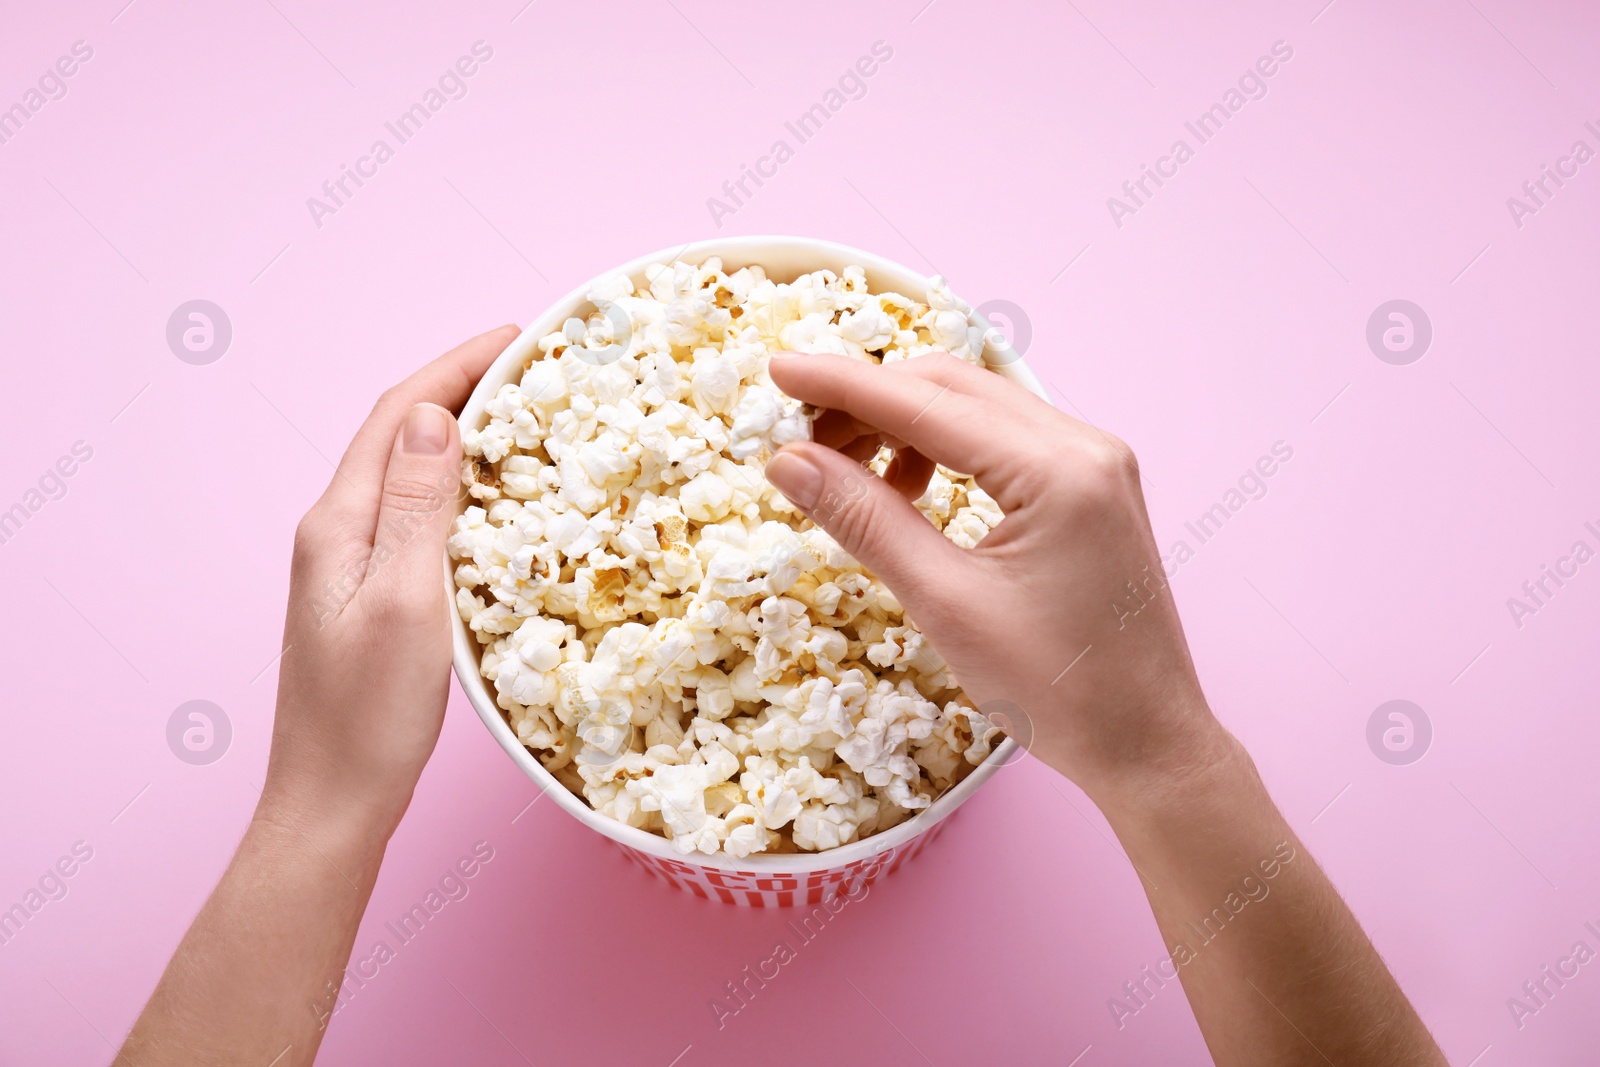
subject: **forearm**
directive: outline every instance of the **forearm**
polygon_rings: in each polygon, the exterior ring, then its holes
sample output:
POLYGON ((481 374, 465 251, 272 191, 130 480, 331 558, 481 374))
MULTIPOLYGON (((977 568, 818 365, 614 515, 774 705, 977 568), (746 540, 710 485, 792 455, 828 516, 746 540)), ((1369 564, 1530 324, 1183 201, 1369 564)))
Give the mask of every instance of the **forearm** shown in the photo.
POLYGON ((1197 770, 1165 774, 1115 795, 1096 797, 1139 872, 1171 958, 1166 974, 1176 970, 1217 1065, 1340 1064, 1443 1065, 1442 1055, 1346 905, 1278 811, 1242 747, 1218 725, 1197 770))
POLYGON ((179 947, 126 1043, 119 1063, 206 1064, 225 1062, 295 1065, 313 1062, 392 826, 365 815, 309 816, 264 798, 224 876, 179 947))

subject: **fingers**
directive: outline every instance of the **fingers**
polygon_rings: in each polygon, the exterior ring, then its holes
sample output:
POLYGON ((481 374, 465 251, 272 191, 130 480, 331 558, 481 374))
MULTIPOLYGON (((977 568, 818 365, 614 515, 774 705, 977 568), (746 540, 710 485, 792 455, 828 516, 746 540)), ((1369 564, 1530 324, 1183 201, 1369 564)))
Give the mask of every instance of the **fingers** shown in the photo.
POLYGON ((857 463, 866 463, 875 457, 882 446, 881 438, 876 434, 860 437, 836 449, 857 463))
POLYGON ((842 450, 848 444, 862 437, 881 437, 878 428, 871 426, 842 410, 826 409, 819 412, 812 423, 812 440, 830 447, 842 450))
POLYGON ((358 597, 370 606, 405 609, 416 606, 432 607, 442 594, 440 563, 445 538, 452 522, 461 458, 459 427, 451 412, 435 404, 421 402, 407 411, 393 440, 381 486, 372 551, 358 597))
POLYGON ((935 471, 936 464, 915 449, 901 448, 896 451, 884 475, 884 480, 909 501, 914 502, 926 492, 930 480, 935 471))
POLYGON ((893 487, 837 451, 813 442, 786 445, 766 464, 766 477, 778 490, 893 590, 913 616, 918 616, 919 605, 928 606, 970 561, 893 487))
MULTIPOLYGON (((1033 453, 1039 436, 1028 429, 1040 409, 1060 415, 1024 390, 987 371, 951 357, 930 355, 886 365, 875 365, 836 355, 775 355, 768 365, 773 381, 789 395, 824 408, 845 412, 856 421, 902 441, 933 461, 978 478, 980 482, 992 480, 1033 453)), ((833 433, 849 432, 835 423, 833 433)))
POLYGON ((372 535, 395 440, 403 419, 416 404, 429 403, 458 412, 492 361, 518 336, 519 327, 508 325, 469 339, 385 392, 351 442, 320 504, 335 513, 340 526, 372 535))
POLYGON ((894 454, 883 478, 909 500, 914 501, 923 494, 936 466, 933 462, 895 438, 884 434, 843 411, 825 410, 813 421, 812 440, 839 451, 859 463, 869 462, 883 446, 891 449, 894 454))

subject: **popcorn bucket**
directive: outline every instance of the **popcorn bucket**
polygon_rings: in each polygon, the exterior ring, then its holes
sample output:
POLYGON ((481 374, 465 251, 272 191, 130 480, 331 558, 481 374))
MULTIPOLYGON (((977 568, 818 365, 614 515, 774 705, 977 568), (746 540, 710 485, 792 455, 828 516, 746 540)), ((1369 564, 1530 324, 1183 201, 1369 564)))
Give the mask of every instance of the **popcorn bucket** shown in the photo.
MULTIPOLYGON (((519 740, 479 670, 480 646, 466 623, 454 612, 454 670, 465 693, 491 734, 522 770, 571 816, 618 844, 627 858, 671 885, 711 901, 747 907, 815 906, 842 894, 857 894, 916 855, 943 829, 947 819, 1001 767, 1018 757, 1020 746, 1008 737, 962 780, 915 815, 880 833, 827 851, 735 857, 724 853, 681 855, 666 837, 624 824, 598 812, 559 782, 519 740)), ((725 271, 758 264, 774 279, 785 280, 818 269, 842 270, 852 264, 863 268, 872 291, 924 292, 930 279, 880 256, 823 240, 777 236, 751 236, 709 240, 661 250, 603 273, 625 275, 642 284, 647 265, 675 260, 697 263, 711 256, 721 257, 725 271)), ((462 428, 479 429, 485 422, 485 405, 503 385, 519 379, 540 338, 559 329, 585 306, 592 281, 586 281, 533 320, 488 370, 462 410, 462 428)), ((1021 311, 1005 301, 994 301, 969 315, 970 328, 991 369, 1049 400, 1038 379, 981 312, 990 307, 1010 318, 1021 311)), ((447 554, 444 561, 446 586, 454 596, 453 565, 447 554)), ((1026 318, 1010 324, 1022 334, 1026 318)))

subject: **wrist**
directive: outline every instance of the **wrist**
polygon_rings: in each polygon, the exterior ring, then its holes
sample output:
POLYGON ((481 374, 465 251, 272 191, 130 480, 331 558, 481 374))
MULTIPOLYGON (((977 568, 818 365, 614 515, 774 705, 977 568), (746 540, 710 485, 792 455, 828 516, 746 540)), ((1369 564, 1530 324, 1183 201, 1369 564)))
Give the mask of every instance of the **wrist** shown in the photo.
POLYGON ((319 849, 355 854, 385 847, 403 815, 411 797, 408 789, 404 796, 380 796, 343 789, 325 780, 313 783, 295 781, 289 776, 269 772, 251 822, 303 839, 319 849))
POLYGON ((1157 736, 1145 736, 1132 743, 1100 772, 1079 784, 1111 821, 1122 819, 1164 818, 1173 811, 1192 806, 1219 803, 1246 783, 1259 780, 1248 752, 1201 701, 1173 713, 1157 736))

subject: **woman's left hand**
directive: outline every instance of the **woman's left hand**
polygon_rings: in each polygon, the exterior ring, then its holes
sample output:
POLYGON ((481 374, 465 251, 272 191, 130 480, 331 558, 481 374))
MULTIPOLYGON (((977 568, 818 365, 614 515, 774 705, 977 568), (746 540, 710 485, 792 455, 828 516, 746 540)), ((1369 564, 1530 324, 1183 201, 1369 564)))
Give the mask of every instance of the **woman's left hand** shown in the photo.
POLYGON ((461 443, 455 416, 486 369, 520 332, 507 325, 467 341, 384 393, 346 451, 329 486, 296 530, 275 725, 263 803, 269 818, 277 808, 294 816, 337 810, 357 812, 391 829, 400 819, 439 734, 448 693, 452 610, 443 576, 443 546, 455 514, 460 487, 461 443))

